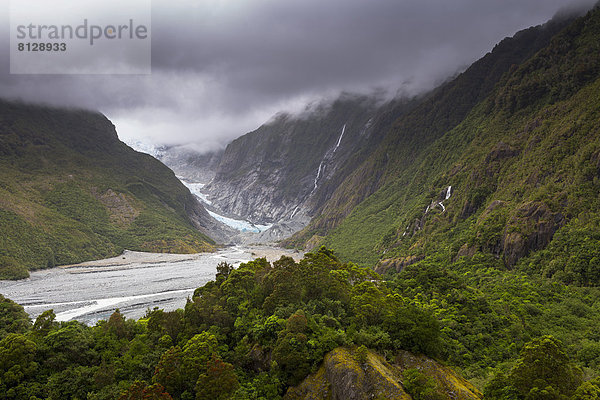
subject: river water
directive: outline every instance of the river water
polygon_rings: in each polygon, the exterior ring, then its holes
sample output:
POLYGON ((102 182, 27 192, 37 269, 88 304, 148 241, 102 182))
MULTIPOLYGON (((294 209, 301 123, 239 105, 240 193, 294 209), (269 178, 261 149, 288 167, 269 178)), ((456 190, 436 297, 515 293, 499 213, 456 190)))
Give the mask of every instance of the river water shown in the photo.
POLYGON ((29 279, 18 281, 0 281, 0 293, 23 306, 33 320, 46 309, 53 309, 59 321, 77 320, 92 325, 100 319, 107 319, 117 307, 127 317, 136 319, 144 316, 147 310, 156 307, 169 311, 182 308, 195 289, 214 279, 217 263, 225 261, 237 267, 240 263, 249 261, 255 258, 265 256, 270 260, 278 259, 283 254, 298 258, 298 254, 286 250, 266 247, 250 248, 232 247, 213 253, 204 253, 189 255, 179 255, 133 252, 127 251, 118 257, 70 266, 32 272, 29 279))

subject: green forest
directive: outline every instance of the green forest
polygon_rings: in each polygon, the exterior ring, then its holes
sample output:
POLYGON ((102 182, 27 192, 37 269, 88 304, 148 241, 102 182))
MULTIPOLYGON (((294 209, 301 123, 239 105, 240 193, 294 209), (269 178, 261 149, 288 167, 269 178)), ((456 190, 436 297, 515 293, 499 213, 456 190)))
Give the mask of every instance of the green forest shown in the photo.
MULTIPOLYGON (((109 319, 90 327, 76 321, 58 323, 52 310, 44 311, 32 325, 22 307, 3 297, 0 306, 0 396, 4 399, 277 399, 318 369, 326 354, 340 347, 349 349, 350 359, 341 363, 341 368, 365 368, 367 358, 377 355, 393 366, 403 351, 424 355, 458 371, 473 382, 490 399, 596 399, 600 394, 600 336, 599 291, 595 288, 569 287, 535 275, 507 271, 488 257, 472 257, 449 265, 442 259, 412 265, 399 273, 384 277, 352 263, 341 263, 332 251, 323 247, 297 262, 286 256, 272 263, 260 258, 235 268, 222 261, 215 280, 196 290, 184 309, 174 311, 148 310, 145 317, 137 321, 126 319, 116 310, 109 319)), ((401 371, 402 387, 415 399, 452 399, 451 393, 442 389, 440 380, 414 367, 401 371)), ((318 373, 308 384, 317 385, 318 373)), ((476 388, 470 389, 474 396, 482 395, 476 388)))

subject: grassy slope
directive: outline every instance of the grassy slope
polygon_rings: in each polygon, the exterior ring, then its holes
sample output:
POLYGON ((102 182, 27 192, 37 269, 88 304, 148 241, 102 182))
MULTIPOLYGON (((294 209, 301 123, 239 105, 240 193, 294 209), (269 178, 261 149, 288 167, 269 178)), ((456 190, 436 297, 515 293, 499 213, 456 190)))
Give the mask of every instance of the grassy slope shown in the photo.
POLYGON ((5 278, 27 277, 27 270, 84 261, 118 254, 125 248, 136 250, 186 252, 208 250, 212 248, 213 241, 194 229, 185 211, 194 199, 169 169, 151 157, 134 151, 118 140, 112 124, 103 115, 81 111, 68 111, 10 103, 0 103, 0 277, 5 278))
POLYGON ((527 247, 545 217, 552 216, 557 221, 547 221, 551 228, 574 229, 597 225, 598 187, 599 134, 597 126, 600 84, 597 80, 599 67, 600 17, 597 11, 574 23, 552 40, 551 44, 526 63, 506 75, 490 97, 473 109, 463 122, 432 144, 419 156, 395 170, 396 176, 361 204, 328 237, 324 243, 336 249, 343 258, 373 265, 384 252, 386 258, 429 253, 447 249, 455 257, 464 245, 466 250, 490 252, 505 258, 506 242, 521 240, 527 247), (451 199, 445 202, 446 212, 442 213, 440 206, 424 216, 425 209, 450 184, 455 189, 451 199), (545 211, 540 221, 522 215, 530 203, 545 211), (500 207, 485 211, 495 200, 502 201, 500 207), (415 219, 422 220, 422 230, 414 230, 415 219))

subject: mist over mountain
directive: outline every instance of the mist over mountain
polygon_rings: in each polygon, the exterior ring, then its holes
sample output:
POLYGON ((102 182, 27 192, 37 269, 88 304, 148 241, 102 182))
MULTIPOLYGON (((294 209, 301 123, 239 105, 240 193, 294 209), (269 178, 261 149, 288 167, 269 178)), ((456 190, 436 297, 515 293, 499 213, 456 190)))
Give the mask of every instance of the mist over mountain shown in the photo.
MULTIPOLYGON (((476 104, 486 97, 505 73, 548 44, 551 38, 574 19, 573 13, 565 13, 548 23, 522 31, 498 44, 492 51, 461 74, 428 94, 414 97, 402 96, 389 101, 384 93, 370 95, 342 94, 338 98, 312 104, 296 114, 279 114, 258 129, 231 142, 223 152, 204 157, 220 161, 204 168, 211 173, 199 181, 208 185, 202 190, 219 212, 261 224, 276 224, 267 237, 259 240, 280 240, 311 223, 303 235, 321 235, 337 225, 359 203, 379 188, 391 166, 397 167, 398 153, 416 155, 430 143, 458 124, 476 104), (391 152, 386 144, 385 152, 379 147, 384 142, 399 141, 391 152), (394 134, 390 131, 405 123, 403 134, 394 134)), ((160 158, 172 168, 179 168, 187 160, 173 154, 160 158)), ((184 176, 190 179, 192 168, 184 176)))
MULTIPOLYGON (((153 0, 152 5, 152 76, 57 75, 9 75, 9 57, 3 57, 0 66, 0 91, 3 97, 59 106, 71 106, 99 110, 116 124, 121 140, 144 140, 155 145, 177 145, 193 143, 206 151, 219 149, 242 134, 254 130, 279 111, 300 112, 306 103, 327 97, 333 99, 343 91, 367 94, 379 89, 389 90, 392 97, 397 93, 412 95, 430 90, 478 59, 504 37, 524 28, 546 22, 561 8, 574 4, 590 5, 592 0, 518 0, 494 1, 462 0, 450 6, 445 0, 399 2, 394 0, 378 0, 373 4, 359 0, 331 0, 326 3, 314 0, 253 0, 234 3, 208 0, 198 1, 187 0, 179 1, 153 0)), ((8 56, 9 2, 3 2, 0 9, 1 50, 8 56)))

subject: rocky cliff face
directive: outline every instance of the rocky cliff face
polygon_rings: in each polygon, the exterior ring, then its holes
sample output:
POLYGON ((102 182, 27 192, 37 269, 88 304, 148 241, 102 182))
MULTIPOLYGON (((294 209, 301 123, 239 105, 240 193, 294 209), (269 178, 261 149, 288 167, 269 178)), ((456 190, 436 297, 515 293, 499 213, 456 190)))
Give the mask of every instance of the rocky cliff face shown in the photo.
MULTIPOLYGON (((393 119, 390 114, 396 116, 410 107, 410 103, 398 101, 383 104, 378 98, 363 96, 343 95, 331 104, 323 104, 307 110, 301 115, 280 115, 258 129, 235 140, 227 146, 213 180, 206 188, 214 204, 226 215, 242 216, 256 223, 268 223, 281 222, 297 230, 305 225, 318 207, 327 200, 340 182, 354 167, 359 162, 364 159, 381 139, 381 134, 393 119)), ((291 233, 287 228, 280 234, 271 233, 272 237, 280 238, 291 233)))
POLYGON ((196 182, 207 183, 211 181, 214 177, 222 156, 223 150, 205 152, 201 152, 192 147, 182 146, 175 147, 160 147, 154 156, 174 171, 177 176, 183 177, 190 181, 196 182))
POLYGON ((478 400, 482 398, 481 393, 472 385, 449 368, 441 365, 433 360, 423 356, 416 356, 406 352, 400 352, 393 363, 387 362, 383 357, 369 350, 361 361, 357 351, 344 348, 338 348, 327 354, 321 367, 316 373, 312 374, 296 387, 290 388, 284 397, 285 400, 323 400, 327 399, 338 400, 358 400, 374 398, 379 399, 396 399, 411 400, 419 388, 405 372, 410 370, 414 374, 420 374, 421 381, 427 382, 432 391, 430 395, 441 400, 478 400))

